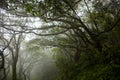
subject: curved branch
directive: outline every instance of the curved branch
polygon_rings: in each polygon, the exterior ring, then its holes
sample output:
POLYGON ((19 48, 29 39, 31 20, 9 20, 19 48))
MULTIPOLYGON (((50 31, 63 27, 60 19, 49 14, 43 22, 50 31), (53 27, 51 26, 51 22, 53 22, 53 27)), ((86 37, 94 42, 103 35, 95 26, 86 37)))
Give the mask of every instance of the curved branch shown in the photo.
POLYGON ((120 17, 112 26, 112 27, 108 29, 103 31, 104 32, 100 32, 99 36, 100 35, 104 33, 106 33, 113 30, 120 22, 120 17))
POLYGON ((64 30, 60 32, 53 33, 47 34, 41 34, 34 32, 30 32, 36 35, 43 36, 51 36, 55 35, 62 34, 68 31, 70 29, 65 29, 67 30, 64 30))

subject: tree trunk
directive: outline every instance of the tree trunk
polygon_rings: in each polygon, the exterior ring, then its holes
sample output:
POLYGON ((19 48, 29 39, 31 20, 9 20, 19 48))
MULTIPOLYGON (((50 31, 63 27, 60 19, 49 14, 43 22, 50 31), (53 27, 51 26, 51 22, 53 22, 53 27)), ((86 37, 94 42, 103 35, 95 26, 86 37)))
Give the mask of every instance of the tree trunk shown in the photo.
POLYGON ((1 65, 0 70, 3 70, 3 74, 5 76, 1 79, 3 80, 7 80, 6 72, 5 67, 5 61, 3 51, 0 50, 0 55, 2 60, 2 64, 1 65))
POLYGON ((12 71, 12 76, 13 80, 17 80, 17 76, 16 69, 16 64, 13 60, 12 71))

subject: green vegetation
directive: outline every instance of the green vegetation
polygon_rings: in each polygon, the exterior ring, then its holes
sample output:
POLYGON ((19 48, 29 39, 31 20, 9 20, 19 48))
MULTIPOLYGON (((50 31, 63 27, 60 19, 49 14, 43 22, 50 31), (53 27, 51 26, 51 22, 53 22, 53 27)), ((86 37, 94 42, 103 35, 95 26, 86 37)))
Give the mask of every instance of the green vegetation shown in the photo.
MULTIPOLYGON (((35 37, 27 42, 27 47, 25 48, 29 51, 28 52, 27 54, 31 53, 36 55, 35 56, 33 56, 38 58, 39 55, 43 57, 46 57, 46 55, 51 56, 51 55, 45 54, 46 53, 52 53, 52 55, 53 60, 54 59, 56 67, 55 66, 47 65, 45 70, 47 71, 47 69, 50 68, 48 71, 51 71, 51 73, 47 72, 43 72, 41 75, 40 79, 43 80, 97 80, 120 80, 120 34, 120 1, 118 0, 110 0, 106 1, 102 0, 25 0, 27 1, 21 0, 22 1, 7 0, 9 1, 4 3, 10 3, 6 5, 10 6, 5 10, 11 10, 11 12, 16 12, 16 16, 19 16, 28 18, 32 17, 35 19, 36 17, 40 19, 41 21, 42 26, 37 27, 31 26, 33 27, 30 27, 19 23, 20 29, 17 30, 13 28, 9 28, 1 27, 7 29, 8 31, 12 31, 16 33, 15 35, 23 33, 23 34, 27 33, 31 33, 36 35, 35 37), (23 9, 20 11, 18 10, 23 9)), ((15 76, 16 72, 13 76, 13 80, 17 80, 17 76, 15 76)), ((5 6, 0 6, 0 7, 4 9, 7 7, 5 6)), ((20 52, 17 46, 16 51, 20 52)), ((18 53, 13 53, 16 54, 18 58, 18 53)), ((37 76, 36 80, 38 80, 39 77, 37 76)), ((49 58, 51 61, 51 57, 49 57, 49 58)), ((13 44, 15 43, 11 43, 9 44, 13 44)), ((26 80, 26 78, 22 79, 26 80)), ((47 60, 48 56, 46 59, 47 60)))

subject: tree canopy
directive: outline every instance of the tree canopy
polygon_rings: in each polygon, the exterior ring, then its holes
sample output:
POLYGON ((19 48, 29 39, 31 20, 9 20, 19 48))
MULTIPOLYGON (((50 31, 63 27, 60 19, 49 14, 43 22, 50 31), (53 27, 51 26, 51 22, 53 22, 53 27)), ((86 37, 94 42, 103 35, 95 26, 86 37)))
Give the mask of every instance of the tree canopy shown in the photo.
POLYGON ((17 0, 19 1, 11 0, 4 1, 4 5, 1 5, 0 7, 4 9, 17 17, 32 18, 34 19, 39 18, 41 22, 42 25, 37 27, 23 24, 16 25, 15 27, 20 27, 20 29, 13 28, 8 27, 8 25, 1 26, 1 28, 7 29, 7 30, 15 32, 16 34, 27 33, 32 33, 38 36, 39 36, 29 41, 28 44, 33 44, 29 46, 33 52, 39 53, 41 47, 48 48, 54 53, 54 58, 56 62, 56 65, 58 69, 58 74, 56 80, 80 80, 78 79, 85 80, 119 80, 120 70, 120 34, 120 1, 118 0, 65 0, 17 0))

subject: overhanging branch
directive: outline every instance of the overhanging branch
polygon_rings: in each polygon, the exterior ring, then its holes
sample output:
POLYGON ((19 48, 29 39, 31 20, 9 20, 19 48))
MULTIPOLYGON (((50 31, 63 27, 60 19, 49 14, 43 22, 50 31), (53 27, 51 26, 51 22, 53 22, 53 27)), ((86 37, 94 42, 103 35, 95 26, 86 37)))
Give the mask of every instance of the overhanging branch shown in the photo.
POLYGON ((112 27, 106 30, 105 30, 98 35, 105 33, 106 33, 113 30, 120 22, 120 17, 112 26, 112 27))

